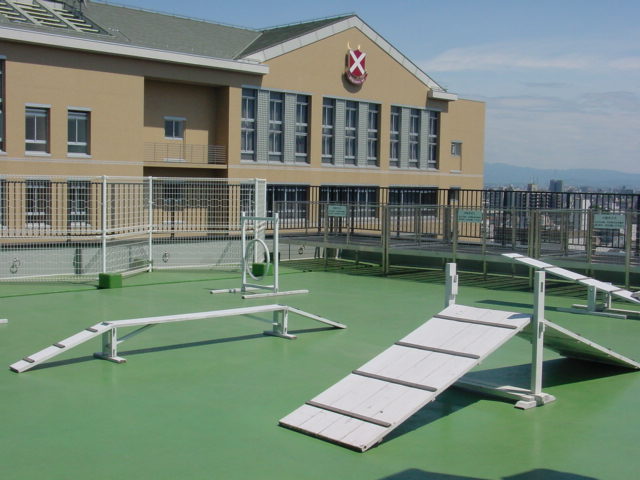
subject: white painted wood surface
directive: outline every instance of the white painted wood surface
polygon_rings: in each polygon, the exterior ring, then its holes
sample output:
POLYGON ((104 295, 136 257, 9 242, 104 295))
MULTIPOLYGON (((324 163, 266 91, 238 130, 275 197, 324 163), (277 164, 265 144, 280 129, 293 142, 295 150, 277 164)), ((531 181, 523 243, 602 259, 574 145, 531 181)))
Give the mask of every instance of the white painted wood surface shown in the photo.
POLYGON ((390 432, 431 401, 490 354, 525 327, 530 322, 530 315, 452 305, 347 376, 315 397, 311 401, 280 420, 281 425, 360 451, 365 451, 378 443, 390 432), (471 322, 486 322, 490 325, 471 322), (372 378, 366 375, 381 377, 372 378))
POLYGON ((603 291, 611 295, 632 303, 640 304, 640 299, 634 298, 631 292, 616 286, 610 283, 602 281, 562 268, 515 253, 506 253, 501 255, 513 260, 544 271, 568 280, 574 281, 587 287, 591 286, 603 291))

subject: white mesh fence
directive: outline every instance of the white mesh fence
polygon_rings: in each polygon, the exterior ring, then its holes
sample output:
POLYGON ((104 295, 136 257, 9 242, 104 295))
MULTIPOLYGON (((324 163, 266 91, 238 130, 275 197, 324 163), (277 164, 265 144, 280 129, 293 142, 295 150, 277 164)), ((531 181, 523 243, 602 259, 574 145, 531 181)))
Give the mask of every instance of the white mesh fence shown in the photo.
POLYGON ((0 280, 76 280, 96 278, 99 273, 132 272, 161 268, 214 267, 237 268, 240 263, 240 215, 243 210, 253 215, 264 210, 266 189, 264 180, 105 177, 91 178, 33 177, 27 178, 0 176, 0 280))

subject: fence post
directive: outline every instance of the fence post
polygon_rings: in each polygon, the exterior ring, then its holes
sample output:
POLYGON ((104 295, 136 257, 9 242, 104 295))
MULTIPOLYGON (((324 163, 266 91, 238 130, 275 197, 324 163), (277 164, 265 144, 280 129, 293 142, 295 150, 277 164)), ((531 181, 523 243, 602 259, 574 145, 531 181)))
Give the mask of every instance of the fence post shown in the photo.
POLYGON ((101 273, 107 273, 107 226, 107 176, 102 176, 102 233, 101 231, 102 258, 101 273))
POLYGON ((631 211, 627 211, 625 221, 625 287, 628 289, 630 285, 630 277, 631 255, 632 231, 632 221, 633 219, 631 211))
POLYGON ((148 271, 151 272, 153 268, 153 177, 150 176, 148 179, 148 230, 149 234, 148 241, 148 251, 149 249, 148 258, 148 271))

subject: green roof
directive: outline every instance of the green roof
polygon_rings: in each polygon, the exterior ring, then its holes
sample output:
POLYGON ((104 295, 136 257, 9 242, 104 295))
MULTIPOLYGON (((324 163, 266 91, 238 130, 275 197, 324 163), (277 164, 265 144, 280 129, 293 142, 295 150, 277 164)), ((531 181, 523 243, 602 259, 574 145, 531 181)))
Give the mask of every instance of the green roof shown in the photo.
POLYGON ((271 28, 263 30, 261 36, 257 39, 242 52, 241 56, 246 56, 258 51, 277 45, 319 29, 346 19, 355 16, 354 14, 348 14, 334 17, 271 28))

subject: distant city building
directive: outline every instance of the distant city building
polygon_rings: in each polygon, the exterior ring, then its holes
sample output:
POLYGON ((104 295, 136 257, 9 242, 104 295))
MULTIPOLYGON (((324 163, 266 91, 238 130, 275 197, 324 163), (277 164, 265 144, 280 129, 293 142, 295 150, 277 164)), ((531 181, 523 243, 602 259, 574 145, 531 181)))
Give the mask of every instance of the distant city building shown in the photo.
POLYGON ((549 191, 552 192, 562 192, 563 190, 563 181, 561 180, 551 179, 549 183, 549 191))

